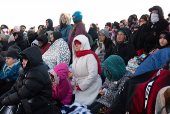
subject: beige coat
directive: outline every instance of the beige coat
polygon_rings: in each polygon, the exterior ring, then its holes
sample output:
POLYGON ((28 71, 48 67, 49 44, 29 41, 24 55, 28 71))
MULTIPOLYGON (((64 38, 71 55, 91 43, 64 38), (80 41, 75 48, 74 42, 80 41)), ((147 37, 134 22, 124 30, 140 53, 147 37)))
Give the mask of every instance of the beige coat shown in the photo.
POLYGON ((73 70, 73 79, 71 83, 71 84, 75 86, 78 84, 82 91, 76 90, 76 86, 74 89, 75 97, 75 102, 77 102, 84 105, 88 105, 92 104, 95 100, 98 94, 99 94, 99 90, 100 90, 102 86, 102 82, 100 77, 98 73, 98 66, 97 61, 94 56, 93 54, 89 54, 79 58, 78 59, 75 55, 74 42, 75 40, 79 40, 80 41, 82 45, 80 50, 89 50, 90 48, 89 42, 87 37, 83 35, 79 35, 74 38, 73 45, 72 50, 73 48, 73 62, 72 66, 73 70))

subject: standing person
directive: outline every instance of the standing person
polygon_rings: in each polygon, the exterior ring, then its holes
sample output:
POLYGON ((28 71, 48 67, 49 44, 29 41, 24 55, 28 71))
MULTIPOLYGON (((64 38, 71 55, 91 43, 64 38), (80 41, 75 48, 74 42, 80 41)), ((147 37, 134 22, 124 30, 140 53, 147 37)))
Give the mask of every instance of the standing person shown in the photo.
POLYGON ((127 24, 127 20, 124 19, 120 21, 120 28, 125 28, 123 27, 128 28, 129 28, 127 24))
POLYGON ((51 34, 54 30, 53 25, 53 21, 51 19, 47 19, 46 21, 46 25, 45 25, 43 30, 41 31, 44 31, 40 33, 46 33, 48 37, 48 42, 49 42, 51 38, 50 37, 51 34))
POLYGON ((127 66, 128 61, 136 55, 135 50, 133 45, 130 41, 130 30, 127 28, 120 28, 118 31, 116 38, 116 44, 112 44, 107 51, 105 57, 105 59, 109 57, 111 55, 118 55, 123 58, 124 61, 127 66))
POLYGON ((27 43, 28 41, 28 37, 26 31, 25 33, 26 27, 25 25, 21 25, 20 28, 20 30, 23 34, 23 38, 27 43))
POLYGON ((70 31, 68 39, 68 43, 67 41, 70 51, 72 51, 72 44, 73 40, 76 36, 81 34, 85 35, 86 33, 85 26, 83 22, 82 23, 82 19, 83 17, 82 12, 78 11, 76 11, 72 16, 74 24, 70 31))
POLYGON ((141 16, 139 20, 139 25, 142 26, 142 25, 147 23, 149 19, 149 15, 145 14, 141 16))
POLYGON ((45 108, 49 107, 47 102, 42 99, 43 98, 48 100, 51 101, 52 97, 52 86, 51 81, 48 75, 48 73, 44 65, 43 64, 42 58, 41 51, 38 47, 31 47, 21 52, 21 58, 22 68, 23 68, 20 72, 20 74, 12 88, 2 96, 1 95, 0 102, 1 104, 7 106, 16 105, 20 103, 22 99, 27 99, 33 103, 29 103, 31 110, 34 113, 40 110, 47 109, 45 108))
POLYGON ((48 39, 46 35, 40 35, 39 37, 38 35, 37 41, 38 39, 39 46, 41 49, 42 55, 48 50, 51 45, 52 44, 48 43, 48 39))
POLYGON ((19 71, 21 70, 21 64, 19 59, 19 55, 17 51, 13 50, 9 51, 8 51, 5 56, 6 56, 6 62, 2 69, 0 73, 0 96, 1 96, 8 91, 9 91, 15 82, 19 75, 19 71))
POLYGON ((71 56, 69 48, 67 44, 62 37, 62 34, 59 32, 53 32, 51 35, 51 45, 48 50, 44 53, 42 57, 44 62, 45 62, 48 67, 47 68, 47 69, 51 69, 55 67, 57 65, 61 63, 66 63, 69 67, 70 57, 71 56))
POLYGON ((115 21, 112 25, 112 34, 111 39, 115 45, 115 37, 117 34, 118 29, 120 28, 119 23, 115 21))
POLYGON ((112 34, 112 23, 111 22, 107 22, 105 25, 105 30, 106 28, 109 32, 109 38, 111 38, 112 34))
POLYGON ((134 15, 130 15, 128 19, 128 25, 131 32, 130 34, 132 34, 137 30, 136 27, 137 25, 138 27, 138 19, 136 14, 132 14, 134 15))
POLYGON ((103 85, 101 91, 100 89, 99 94, 102 96, 94 102, 94 103, 89 106, 89 108, 93 114, 104 113, 106 109, 110 107, 113 103, 116 97, 119 93, 121 90, 125 82, 133 76, 129 71, 126 71, 126 67, 124 62, 122 58, 117 55, 112 55, 104 61, 102 65, 102 66, 104 70, 104 74, 106 78, 106 79, 103 85))
POLYGON ((77 102, 84 105, 89 105, 93 103, 98 95, 98 91, 101 89, 102 83, 101 79, 99 75, 101 73, 101 69, 100 62, 97 56, 94 52, 90 50, 90 45, 88 39, 85 35, 79 35, 74 38, 72 50, 73 50, 73 58, 72 71, 74 75, 73 74, 73 79, 71 83, 74 89, 73 95, 74 93, 75 95, 75 102, 77 102))
POLYGON ((70 20, 70 18, 68 14, 64 13, 63 12, 60 16, 59 20, 60 26, 57 31, 61 32, 62 34, 62 38, 65 39, 63 40, 67 42, 68 40, 69 33, 71 29, 70 20))
POLYGON ((97 29, 95 24, 93 22, 90 26, 88 33, 92 38, 93 40, 94 43, 95 41, 98 37, 97 29))
POLYGON ((164 14, 162 8, 159 6, 153 6, 153 7, 149 9, 150 13, 150 17, 149 21, 143 31, 145 32, 144 35, 145 35, 144 38, 145 42, 144 43, 144 50, 147 55, 156 45, 156 39, 160 32, 164 30, 168 30, 168 23, 164 18, 164 14))
POLYGON ((25 32, 26 28, 26 26, 25 25, 21 25, 20 27, 20 31, 23 32, 25 32))

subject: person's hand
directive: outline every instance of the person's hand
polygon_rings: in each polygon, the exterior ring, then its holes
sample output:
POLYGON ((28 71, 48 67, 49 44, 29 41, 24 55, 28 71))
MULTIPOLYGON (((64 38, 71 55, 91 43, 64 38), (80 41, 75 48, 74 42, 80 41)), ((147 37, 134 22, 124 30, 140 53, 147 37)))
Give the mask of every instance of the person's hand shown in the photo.
POLYGON ((105 93, 106 92, 101 89, 99 92, 99 94, 104 95, 105 93))
POLYGON ((0 42, 2 40, 1 36, 0 38, 0 42))

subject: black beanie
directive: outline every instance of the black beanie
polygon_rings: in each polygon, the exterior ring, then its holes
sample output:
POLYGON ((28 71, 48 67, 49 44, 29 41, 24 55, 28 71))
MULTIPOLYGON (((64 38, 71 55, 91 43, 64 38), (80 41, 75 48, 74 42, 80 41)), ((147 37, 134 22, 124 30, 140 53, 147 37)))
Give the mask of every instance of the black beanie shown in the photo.
POLYGON ((107 26, 111 27, 112 23, 111 25, 111 22, 108 22, 104 25, 107 26))
POLYGON ((7 51, 7 54, 6 52, 5 57, 6 57, 19 58, 19 53, 18 52, 14 50, 9 50, 11 51, 7 51))
POLYGON ((62 36, 61 32, 55 31, 51 34, 53 34, 54 40, 54 41, 60 38, 62 38, 62 36))
POLYGON ((128 19, 128 23, 130 21, 136 21, 138 19, 136 14, 132 14, 134 15, 130 15, 128 19))
POLYGON ((168 44, 170 44, 170 37, 168 33, 164 32, 159 35, 159 39, 163 37, 168 41, 168 44))
POLYGON ((120 28, 119 23, 115 21, 112 26, 112 28, 120 29, 118 28, 120 28))

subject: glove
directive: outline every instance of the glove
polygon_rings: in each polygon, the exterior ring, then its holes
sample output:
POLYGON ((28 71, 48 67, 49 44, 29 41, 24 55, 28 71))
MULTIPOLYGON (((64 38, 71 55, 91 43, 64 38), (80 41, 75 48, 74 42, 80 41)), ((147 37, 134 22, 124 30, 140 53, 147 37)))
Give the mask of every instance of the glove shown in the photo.
POLYGON ((82 91, 79 86, 80 85, 75 86, 77 87, 77 90, 82 91))

